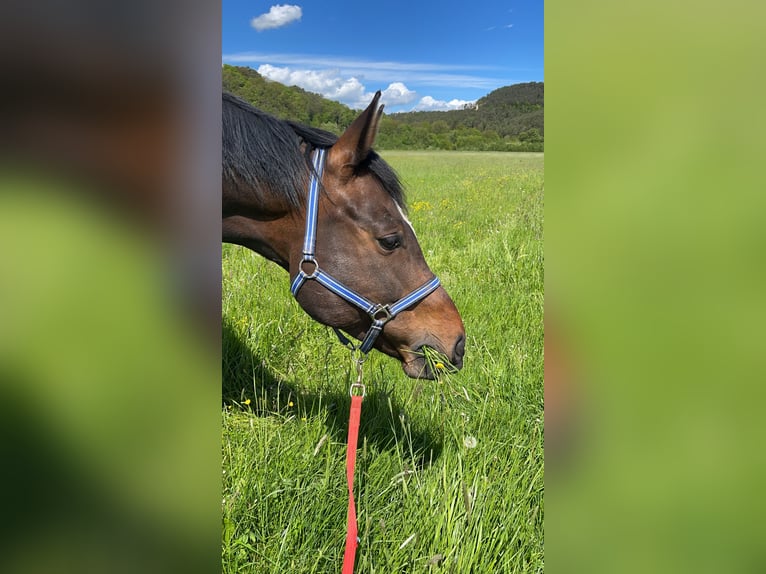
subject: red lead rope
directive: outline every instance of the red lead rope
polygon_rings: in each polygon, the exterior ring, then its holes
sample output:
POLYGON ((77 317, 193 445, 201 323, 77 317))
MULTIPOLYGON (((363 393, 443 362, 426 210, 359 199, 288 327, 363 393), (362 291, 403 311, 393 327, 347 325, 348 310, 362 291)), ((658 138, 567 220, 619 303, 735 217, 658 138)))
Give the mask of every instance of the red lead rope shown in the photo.
POLYGON ((342 574, 353 574, 356 550, 358 543, 357 532, 358 534, 353 488, 354 475, 360 419, 363 395, 351 395, 351 401, 347 447, 347 463, 346 468, 349 496, 348 501, 347 524, 347 532, 342 574))

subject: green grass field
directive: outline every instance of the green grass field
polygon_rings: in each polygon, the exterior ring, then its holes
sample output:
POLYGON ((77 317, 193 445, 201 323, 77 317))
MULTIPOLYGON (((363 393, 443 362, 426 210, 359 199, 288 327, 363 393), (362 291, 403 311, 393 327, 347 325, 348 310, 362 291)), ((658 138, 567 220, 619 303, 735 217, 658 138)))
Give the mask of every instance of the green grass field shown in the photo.
MULTIPOLYGON (((407 379, 397 361, 374 351, 365 364, 367 395, 363 406, 355 487, 360 539, 356 571, 360 573, 428 572, 475 573, 541 572, 544 564, 543 375, 543 154, 390 151, 381 154, 399 173, 408 191, 410 216, 427 260, 459 308, 468 332, 464 370, 435 382, 407 379)), ((223 245, 223 431, 222 572, 338 573, 342 562, 346 519, 345 446, 349 405, 348 386, 352 368, 350 357, 329 329, 312 321, 290 297, 287 273, 256 254, 235 246, 223 245)))

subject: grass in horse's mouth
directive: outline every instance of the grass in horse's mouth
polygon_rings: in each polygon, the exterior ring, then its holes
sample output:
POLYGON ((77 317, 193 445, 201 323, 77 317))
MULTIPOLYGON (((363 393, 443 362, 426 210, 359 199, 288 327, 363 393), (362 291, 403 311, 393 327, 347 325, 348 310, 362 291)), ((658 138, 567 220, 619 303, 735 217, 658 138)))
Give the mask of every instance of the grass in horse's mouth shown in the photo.
POLYGON ((458 369, 455 368, 444 354, 429 346, 424 346, 420 349, 426 365, 426 369, 432 373, 438 378, 446 374, 457 372, 458 369))

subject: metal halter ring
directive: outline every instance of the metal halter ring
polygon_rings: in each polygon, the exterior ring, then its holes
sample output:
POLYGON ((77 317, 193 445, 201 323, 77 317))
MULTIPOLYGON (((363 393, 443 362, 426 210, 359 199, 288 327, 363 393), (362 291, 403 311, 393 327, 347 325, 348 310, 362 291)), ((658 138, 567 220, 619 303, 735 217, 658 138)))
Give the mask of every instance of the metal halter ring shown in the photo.
POLYGON ((306 279, 311 279, 315 278, 319 270, 319 266, 316 260, 313 256, 304 256, 304 257, 299 264, 299 268, 302 273, 306 279), (309 273, 305 271, 304 266, 306 263, 314 266, 313 270, 309 273))

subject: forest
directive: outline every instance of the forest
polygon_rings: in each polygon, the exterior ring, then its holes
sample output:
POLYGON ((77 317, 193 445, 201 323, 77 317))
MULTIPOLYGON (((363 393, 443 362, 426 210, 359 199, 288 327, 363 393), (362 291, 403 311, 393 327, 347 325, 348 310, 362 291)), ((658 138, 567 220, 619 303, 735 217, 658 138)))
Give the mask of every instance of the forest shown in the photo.
MULTIPOLYGON (((459 110, 397 113, 383 115, 375 145, 379 149, 427 150, 432 149, 478 151, 544 151, 544 82, 529 82, 502 87, 481 98, 473 105, 459 110)), ((280 118, 294 120, 338 134, 354 120, 359 111, 296 87, 290 87, 266 79, 252 68, 223 65, 223 89, 248 101, 257 107, 280 118)))

